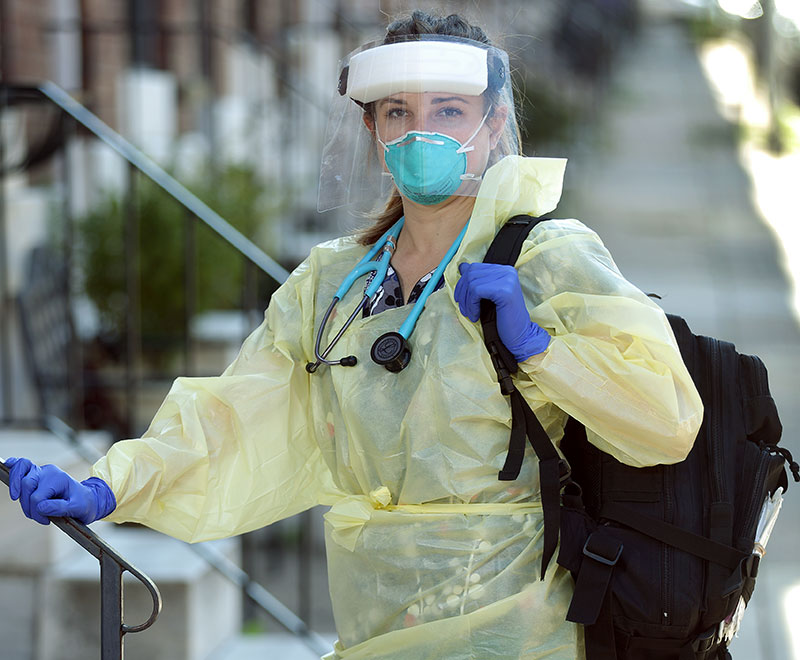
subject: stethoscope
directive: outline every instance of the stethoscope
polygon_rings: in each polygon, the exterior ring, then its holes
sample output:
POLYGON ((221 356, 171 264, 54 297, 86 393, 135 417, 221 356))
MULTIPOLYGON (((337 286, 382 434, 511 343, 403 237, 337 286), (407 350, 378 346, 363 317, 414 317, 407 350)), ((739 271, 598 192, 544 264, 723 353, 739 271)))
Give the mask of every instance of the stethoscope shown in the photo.
MULTIPOLYGON (((390 262, 397 245, 397 240, 404 223, 402 216, 376 243, 351 271, 336 291, 317 331, 314 350, 316 362, 309 362, 305 369, 313 374, 321 364, 352 367, 357 364, 357 357, 352 355, 336 360, 328 360, 327 356, 364 307, 384 282, 390 262), (325 327, 336 305, 348 292, 356 280, 373 271, 375 276, 365 286, 362 299, 335 337, 321 354, 320 349, 325 327)), ((395 373, 399 372, 407 366, 411 357, 411 349, 408 340, 430 294, 434 291, 446 268, 459 248, 467 229, 467 223, 441 261, 415 303, 411 312, 398 330, 382 334, 373 344, 370 355, 374 362, 395 373)))

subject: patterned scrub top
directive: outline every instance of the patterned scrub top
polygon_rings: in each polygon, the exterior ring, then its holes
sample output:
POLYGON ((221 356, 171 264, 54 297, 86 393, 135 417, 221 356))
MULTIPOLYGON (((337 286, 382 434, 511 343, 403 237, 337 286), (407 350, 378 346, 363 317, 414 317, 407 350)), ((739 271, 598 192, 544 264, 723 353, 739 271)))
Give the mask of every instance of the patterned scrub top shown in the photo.
MULTIPOLYGON (((390 264, 383 283, 363 309, 363 318, 380 313, 386 309, 402 307, 404 298, 399 278, 390 264)), ((408 304, 416 302, 435 271, 435 267, 415 284, 409 297, 408 304)), ((437 291, 445 284, 442 276, 433 291, 437 291)), ((374 278, 375 270, 368 277, 365 286, 369 285, 374 278)))

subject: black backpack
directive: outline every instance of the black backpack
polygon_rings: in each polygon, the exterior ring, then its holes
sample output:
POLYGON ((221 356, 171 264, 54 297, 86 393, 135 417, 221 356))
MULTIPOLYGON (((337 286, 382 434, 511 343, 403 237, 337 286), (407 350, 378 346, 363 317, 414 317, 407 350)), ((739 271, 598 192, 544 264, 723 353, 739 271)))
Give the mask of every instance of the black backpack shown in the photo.
MULTIPOLYGON (((782 428, 768 387, 767 372, 760 358, 738 354, 732 344, 712 338, 694 335, 681 317, 668 316, 685 363, 705 405, 705 417, 690 455, 679 464, 637 468, 622 464, 586 441, 585 428, 573 418, 568 421, 560 447, 566 462, 560 456, 511 379, 518 365, 499 340, 493 303, 482 301, 481 316, 486 344, 497 372, 503 394, 510 396, 513 422, 509 452, 499 479, 514 480, 520 472, 527 435, 539 459, 545 531, 542 576, 556 548, 560 531, 559 564, 571 571, 576 585, 567 619, 584 625, 587 660, 730 660, 726 641, 720 634, 720 623, 734 613, 741 598, 746 605, 753 591, 760 555, 755 546, 756 527, 766 498, 789 486, 784 464, 788 463, 796 481, 800 481, 800 468, 786 449, 777 447, 782 428)), ((531 228, 543 219, 516 215, 501 228, 483 261, 513 265, 531 228)))

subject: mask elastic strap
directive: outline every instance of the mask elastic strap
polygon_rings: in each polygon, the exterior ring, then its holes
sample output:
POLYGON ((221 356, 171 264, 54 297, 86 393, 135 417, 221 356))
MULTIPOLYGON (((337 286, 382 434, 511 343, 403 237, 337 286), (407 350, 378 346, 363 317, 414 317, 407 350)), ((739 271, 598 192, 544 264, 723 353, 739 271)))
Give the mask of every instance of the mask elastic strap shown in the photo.
POLYGON ((478 126, 471 136, 457 149, 457 153, 465 153, 474 150, 474 145, 470 146, 467 146, 477 135, 483 126, 487 118, 491 111, 491 106, 482 119, 478 126))
POLYGON ((374 119, 376 139, 381 146, 383 147, 385 152, 389 151, 388 147, 381 138, 379 133, 378 126, 377 118, 375 119, 374 119))
MULTIPOLYGON (((375 126, 376 141, 384 148, 384 151, 388 153, 389 149, 388 147, 381 138, 379 132, 377 119, 374 120, 375 126)), ((388 177, 394 180, 394 176, 391 172, 383 171, 381 173, 382 177, 388 177)))
MULTIPOLYGON (((467 146, 477 135, 483 126, 492 109, 491 106, 486 113, 475 131, 462 146, 458 149, 458 153, 465 153, 474 150, 474 145, 470 146, 467 146)), ((483 176, 471 173, 465 173, 459 177, 463 181, 482 181, 483 176)))

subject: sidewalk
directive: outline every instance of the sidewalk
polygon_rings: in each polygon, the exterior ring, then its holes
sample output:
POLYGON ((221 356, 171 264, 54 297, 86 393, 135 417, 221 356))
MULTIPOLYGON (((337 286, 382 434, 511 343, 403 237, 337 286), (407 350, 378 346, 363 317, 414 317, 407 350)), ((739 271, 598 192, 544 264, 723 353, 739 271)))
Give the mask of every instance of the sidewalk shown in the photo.
MULTIPOLYGON (((591 143, 570 147, 565 200, 555 216, 579 218, 600 234, 624 275, 643 290, 660 295, 663 308, 685 317, 694 331, 734 342, 740 352, 757 354, 765 361, 784 427, 783 445, 800 456, 800 409, 796 406, 798 374, 800 370, 800 333, 790 305, 790 285, 779 261, 775 238, 756 211, 750 195, 751 183, 738 160, 734 128, 719 115, 691 42, 680 26, 665 21, 646 25, 637 43, 625 52, 601 108, 591 143)), ((772 538, 740 636, 731 647, 734 657, 750 660, 792 659, 789 613, 783 602, 791 587, 800 585, 800 529, 796 524, 800 510, 800 488, 790 488, 777 529, 772 538)), ((800 627, 797 613, 791 628, 800 627)))

